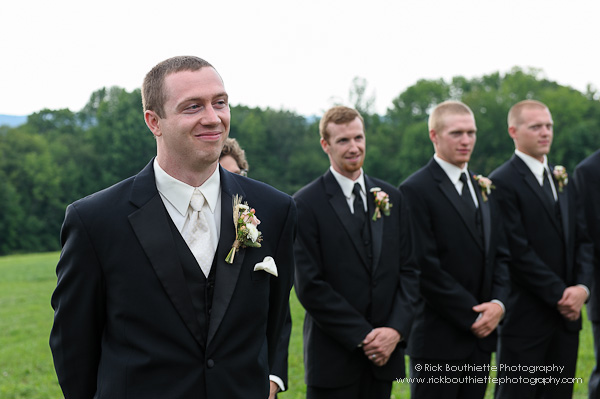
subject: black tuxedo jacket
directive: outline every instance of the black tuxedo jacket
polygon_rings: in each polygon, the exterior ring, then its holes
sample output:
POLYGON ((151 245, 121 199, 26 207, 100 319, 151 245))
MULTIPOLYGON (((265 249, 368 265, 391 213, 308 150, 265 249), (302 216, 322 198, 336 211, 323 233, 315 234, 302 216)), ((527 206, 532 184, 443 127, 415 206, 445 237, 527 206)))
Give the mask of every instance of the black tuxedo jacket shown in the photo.
POLYGON ((574 173, 574 178, 579 196, 584 210, 587 232, 594 246, 594 255, 593 278, 591 289, 591 295, 588 305, 588 315, 590 319, 595 322, 600 322, 600 296, 597 290, 600 289, 600 189, 600 149, 579 164, 574 173))
POLYGON ((511 294, 507 307, 507 314, 500 331, 500 335, 521 336, 541 336, 556 328, 564 328, 568 331, 578 331, 581 327, 581 319, 574 321, 568 321, 561 316, 557 308, 557 303, 561 298, 566 287, 581 284, 590 287, 591 265, 591 246, 585 235, 582 216, 578 211, 576 201, 576 190, 569 183, 560 192, 558 182, 554 182, 557 190, 560 214, 556 213, 555 205, 547 197, 536 178, 526 164, 518 156, 514 155, 511 159, 494 171, 490 176, 497 188, 495 193, 500 202, 511 255, 510 269, 511 283, 511 294))
POLYGON ((409 355, 414 358, 443 359, 447 360, 467 358, 478 345, 482 350, 492 352, 495 348, 496 332, 483 339, 479 339, 469 330, 479 315, 471 308, 481 303, 496 299, 506 304, 509 287, 507 272, 508 252, 505 243, 499 211, 493 193, 484 202, 478 183, 471 178, 480 205, 481 229, 477 225, 475 216, 464 203, 448 176, 435 160, 431 159, 429 163, 402 183, 400 188, 408 204, 415 225, 418 260, 421 271, 421 291, 423 300, 418 309, 408 349, 409 355))
POLYGON ((71 204, 68 208, 61 234, 63 249, 57 268, 58 283, 52 298, 55 317, 50 339, 57 374, 66 399, 105 398, 110 399, 267 398, 269 389, 268 377, 286 312, 293 275, 293 257, 292 244, 295 232, 296 214, 295 205, 290 197, 264 184, 226 172, 221 167, 221 227, 219 244, 215 255, 216 279, 208 327, 203 329, 194 308, 182 266, 182 259, 192 254, 183 244, 185 254, 177 250, 181 237, 173 234, 171 221, 156 187, 153 166, 151 161, 139 174, 114 186, 71 204), (232 265, 224 260, 235 239, 231 196, 240 194, 256 212, 264 239, 261 248, 240 249, 232 265), (267 256, 273 256, 278 268, 279 278, 252 268, 267 256))
POLYGON ((373 366, 358 346, 372 329, 378 327, 392 327, 400 333, 404 341, 409 340, 415 302, 418 296, 418 272, 414 263, 410 262, 410 226, 399 191, 383 181, 365 176, 368 208, 367 220, 370 224, 372 240, 372 261, 363 256, 364 245, 360 236, 351 233, 354 220, 345 197, 332 173, 329 171, 293 195, 298 208, 298 234, 295 245, 296 269, 295 289, 299 299, 306 310, 304 329, 305 376, 307 385, 322 387, 339 387, 355 381, 367 363, 371 365, 373 374, 379 379, 390 380, 404 376, 404 353, 400 343, 388 363, 382 367, 373 366), (389 194, 392 203, 391 214, 372 221, 374 201, 370 189, 377 186, 389 194))

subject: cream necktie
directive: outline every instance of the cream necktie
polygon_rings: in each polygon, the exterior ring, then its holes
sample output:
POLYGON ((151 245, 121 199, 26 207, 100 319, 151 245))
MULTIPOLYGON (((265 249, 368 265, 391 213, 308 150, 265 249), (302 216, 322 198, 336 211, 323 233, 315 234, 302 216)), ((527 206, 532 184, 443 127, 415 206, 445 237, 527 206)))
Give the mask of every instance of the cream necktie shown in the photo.
POLYGON ((205 276, 209 274, 214 256, 215 252, 211 238, 210 230, 205 214, 202 210, 205 202, 205 198, 199 189, 195 188, 191 199, 186 220, 182 230, 182 235, 187 244, 198 263, 205 276))

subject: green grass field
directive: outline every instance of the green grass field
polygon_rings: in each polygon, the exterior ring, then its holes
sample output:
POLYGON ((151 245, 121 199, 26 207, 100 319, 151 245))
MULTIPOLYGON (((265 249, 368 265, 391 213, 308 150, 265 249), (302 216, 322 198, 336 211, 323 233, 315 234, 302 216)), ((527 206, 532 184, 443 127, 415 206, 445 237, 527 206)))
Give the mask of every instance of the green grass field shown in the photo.
MULTIPOLYGON (((53 311, 50 305, 50 297, 56 283, 55 266, 58 259, 58 253, 36 254, 0 257, 0 399, 56 399, 62 397, 54 371, 48 343, 49 332, 52 324, 53 311)), ((305 387, 303 379, 302 350, 302 323, 304 311, 293 293, 291 299, 293 326, 289 359, 290 366, 289 375, 290 391, 279 396, 284 399, 300 399, 305 397, 305 387)), ((583 380, 583 384, 576 384, 574 398, 581 399, 587 398, 587 381, 594 363, 593 352, 593 344, 589 322, 584 319, 584 328, 581 335, 577 376, 583 380)), ((409 385, 394 383, 393 399, 409 398, 409 385)), ((489 388, 486 397, 492 399, 492 389, 489 388)))

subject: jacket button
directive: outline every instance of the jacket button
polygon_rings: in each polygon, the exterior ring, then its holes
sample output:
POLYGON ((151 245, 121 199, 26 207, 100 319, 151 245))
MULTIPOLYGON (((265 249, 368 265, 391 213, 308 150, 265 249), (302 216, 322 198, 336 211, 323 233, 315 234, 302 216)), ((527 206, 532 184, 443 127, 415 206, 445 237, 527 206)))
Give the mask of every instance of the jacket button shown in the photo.
POLYGON ((207 367, 210 368, 214 367, 214 361, 211 359, 210 358, 207 362, 207 367))

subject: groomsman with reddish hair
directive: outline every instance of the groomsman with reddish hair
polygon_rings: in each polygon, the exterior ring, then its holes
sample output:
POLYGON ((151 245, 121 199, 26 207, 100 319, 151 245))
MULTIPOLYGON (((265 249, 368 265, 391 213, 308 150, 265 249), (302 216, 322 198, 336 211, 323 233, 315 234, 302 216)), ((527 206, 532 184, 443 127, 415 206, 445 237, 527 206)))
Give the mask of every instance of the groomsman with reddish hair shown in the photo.
POLYGON ((304 360, 308 399, 389 399, 393 380, 405 376, 404 347, 408 341, 418 294, 418 270, 410 255, 411 240, 409 219, 399 191, 388 183, 365 174, 362 167, 365 156, 366 140, 363 117, 355 110, 345 107, 333 107, 322 117, 320 127, 322 149, 328 155, 331 166, 323 175, 303 188, 294 195, 298 210, 298 234, 295 244, 296 266, 295 285, 298 298, 306 310, 304 325, 304 360))

